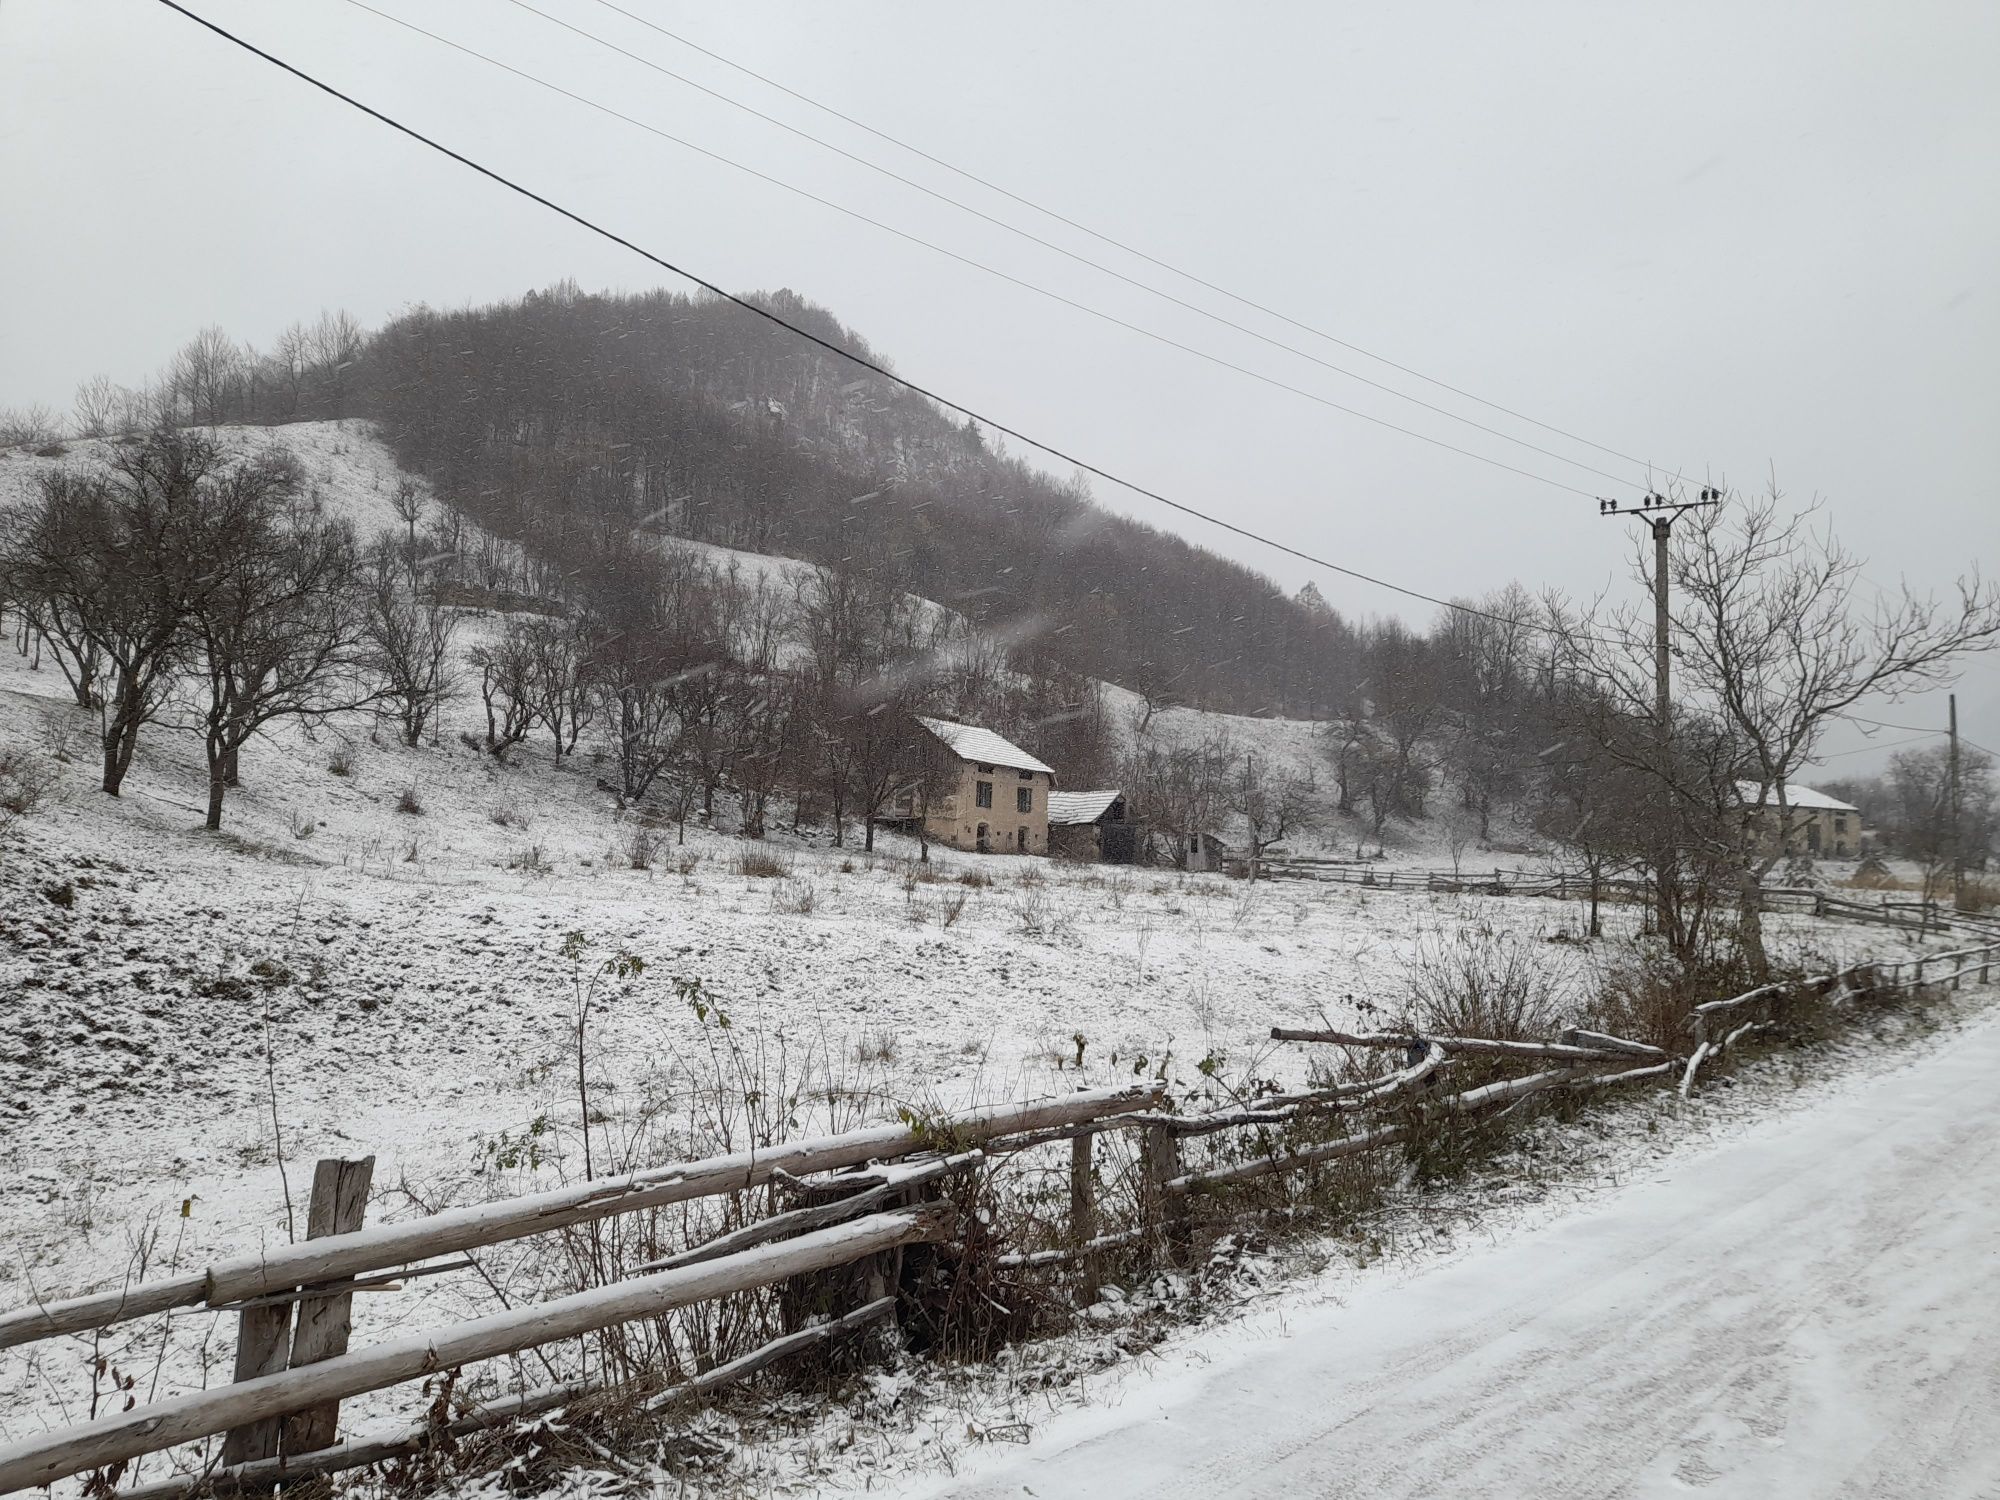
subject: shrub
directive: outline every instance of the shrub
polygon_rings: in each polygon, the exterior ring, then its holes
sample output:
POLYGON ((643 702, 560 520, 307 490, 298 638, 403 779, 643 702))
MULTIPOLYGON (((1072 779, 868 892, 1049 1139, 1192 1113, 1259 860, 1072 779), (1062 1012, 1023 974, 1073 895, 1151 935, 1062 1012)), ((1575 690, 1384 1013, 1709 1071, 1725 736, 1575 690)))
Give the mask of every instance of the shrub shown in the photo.
POLYGON ((748 846, 737 853, 734 868, 739 875, 757 878, 788 878, 792 873, 792 864, 765 849, 748 846))
POLYGON ((544 845, 537 843, 511 853, 507 862, 509 868, 519 870, 531 875, 545 875, 551 872, 551 867, 545 857, 544 845))
POLYGON ((329 755, 327 765, 329 772, 335 776, 348 777, 352 775, 354 770, 354 753, 351 746, 343 743, 335 748, 329 755))
POLYGON ((810 880, 787 878, 772 888, 772 903, 775 910, 792 915, 809 915, 816 909, 817 901, 816 889, 810 880))
POLYGON ((1751 987, 1746 971, 1734 957, 1688 968, 1660 951, 1628 950, 1613 958, 1600 973, 1597 993, 1582 1006, 1583 1022, 1589 1028, 1684 1054, 1691 1043, 1690 1025, 1693 1005, 1739 993, 1751 987))
POLYGON ((490 809, 488 815, 491 822, 503 828, 526 828, 528 821, 526 816, 508 806, 501 804, 490 809))
POLYGON ((295 809, 291 816, 291 831, 294 839, 303 840, 312 837, 316 829, 316 821, 311 815, 295 809))
POLYGON ((947 929, 954 925, 961 915, 968 899, 968 893, 961 892, 942 897, 939 903, 939 925, 941 929, 947 929))
POLYGON ((0 748, 0 829, 4 829, 18 817, 32 812, 41 806, 56 783, 56 772, 50 767, 32 759, 25 752, 0 748))
POLYGON ((650 870, 664 839, 663 835, 642 826, 635 828, 623 851, 623 858, 628 867, 634 870, 650 870))
POLYGON ((416 816, 422 815, 424 810, 415 787, 406 787, 399 795, 395 810, 401 814, 416 816))
MULTIPOLYGON (((974 888, 990 888, 994 883, 992 877, 984 872, 976 869, 963 871, 957 877, 958 884, 974 888)), ((1024 875, 1023 879, 1025 884, 1027 879, 1024 875)))
POLYGON ((892 1030, 882 1028, 866 1032, 857 1040, 856 1049, 857 1060, 863 1064, 891 1064, 896 1061, 899 1049, 899 1040, 892 1030))
POLYGON ((1474 934, 1468 934, 1420 947, 1411 965, 1410 999, 1412 1028, 1427 1034, 1506 1040, 1544 1040, 1557 1029, 1561 1010, 1542 966, 1520 945, 1474 934))
POLYGON ((44 710, 40 717, 40 736, 43 747, 52 758, 61 763, 70 763, 80 730, 69 710, 52 707, 44 710))

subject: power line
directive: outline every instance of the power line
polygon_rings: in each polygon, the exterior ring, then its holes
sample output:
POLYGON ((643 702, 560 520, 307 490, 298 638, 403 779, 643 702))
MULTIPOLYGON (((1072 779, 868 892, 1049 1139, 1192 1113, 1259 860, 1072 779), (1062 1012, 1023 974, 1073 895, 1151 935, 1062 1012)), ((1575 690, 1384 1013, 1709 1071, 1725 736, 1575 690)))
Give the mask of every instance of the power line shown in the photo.
POLYGON ((1380 355, 1235 292, 1004 187, 765 75, 609 0, 596 0, 597 4, 828 115, 964 179, 1103 243, 1241 305, 1443 390, 1592 449, 1650 469, 1651 463, 1542 421, 1380 355))
MULTIPOLYGON (((1429 444, 1585 498, 1598 498, 1591 492, 1505 462, 1345 404, 1127 320, 979 261, 665 130, 397 16, 381 11, 361 0, 345 0, 354 7, 568 99, 869 226, 1086 315, 1307 400, 1429 444)), ((1577 465, 1621 485, 1634 483, 1586 465, 1577 465)), ((1523 443, 1538 452, 1574 465, 1575 460, 1523 443)), ((1504 433, 1494 434, 1520 444, 1504 433)))
MULTIPOLYGON (((1619 484, 1642 489, 1647 486, 1525 440, 1347 368, 1123 272, 987 212, 695 80, 593 32, 541 10, 523 0, 507 0, 517 8, 803 140, 996 227, 1192 313, 1333 372, 1467 426, 1619 484)), ((422 29, 357 0, 348 3, 418 31, 422 29)), ((449 46, 458 44, 424 31, 449 46)), ((1648 468, 1640 459, 1626 461, 1648 468)))
POLYGON ((1939 732, 1927 732, 1904 739, 1880 744, 1870 744, 1849 750, 1812 757, 1817 763, 1854 755, 1898 748, 1918 743, 1936 736, 1939 732))
POLYGON ((518 195, 623 248, 702 289, 854 365, 1089 474, 1179 512, 1311 564, 1458 613, 1517 627, 1519 620, 1421 592, 1330 561, 1175 500, 1079 458, 950 399, 844 348, 658 255, 426 135, 291 64, 174 0, 157 2, 247 52, 518 195))

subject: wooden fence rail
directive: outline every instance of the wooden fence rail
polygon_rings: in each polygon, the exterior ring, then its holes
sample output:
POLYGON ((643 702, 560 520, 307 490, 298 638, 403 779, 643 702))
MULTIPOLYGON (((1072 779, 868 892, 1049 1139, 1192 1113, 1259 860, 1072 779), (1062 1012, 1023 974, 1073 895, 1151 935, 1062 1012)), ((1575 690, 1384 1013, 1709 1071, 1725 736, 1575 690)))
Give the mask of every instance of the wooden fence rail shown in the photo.
POLYGON ((438 1372, 777 1282, 943 1235, 946 1221, 934 1213, 904 1211, 871 1216, 698 1265, 663 1271, 453 1325, 232 1384, 163 1400, 0 1448, 0 1493, 40 1485, 168 1447, 289 1415, 438 1372))
POLYGON ((1157 1090, 1136 1088, 1098 1091, 964 1112, 926 1124, 888 1125, 682 1164, 665 1166, 273 1248, 218 1263, 201 1273, 23 1308, 0 1316, 0 1349, 57 1335, 99 1328, 183 1306, 219 1306, 300 1287, 335 1284, 344 1279, 654 1207, 754 1188, 781 1176, 829 1171, 918 1154, 941 1138, 968 1144, 1055 1126, 1079 1124, 1157 1103, 1157 1090))

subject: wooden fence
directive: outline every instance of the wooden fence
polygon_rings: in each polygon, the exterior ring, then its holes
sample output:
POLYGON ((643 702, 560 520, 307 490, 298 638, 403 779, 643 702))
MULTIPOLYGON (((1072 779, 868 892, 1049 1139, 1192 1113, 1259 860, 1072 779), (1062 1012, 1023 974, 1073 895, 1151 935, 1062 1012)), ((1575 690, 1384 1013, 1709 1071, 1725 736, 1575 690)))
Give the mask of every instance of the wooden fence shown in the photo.
MULTIPOLYGON (((1629 875, 1604 875, 1594 881, 1587 873, 1515 868, 1382 868, 1370 863, 1295 856, 1268 856, 1260 861, 1260 870, 1269 878, 1307 880, 1385 890, 1537 897, 1561 900, 1586 900, 1595 893, 1605 900, 1645 901, 1651 898, 1651 884, 1629 875)), ((1864 901, 1858 891, 1842 894, 1807 887, 1760 887, 1760 906, 1765 913, 1816 916, 1927 933, 1959 932, 2000 937, 2000 917, 1956 911, 1937 902, 1905 899, 1883 892, 1875 901, 1864 901)), ((1238 860, 1233 868, 1240 874, 1244 863, 1238 860)))
MULTIPOLYGON (((366 1438, 337 1438, 339 1402, 363 1394, 816 1273, 892 1262, 907 1247, 929 1243, 962 1254, 992 1227, 980 1216, 959 1216, 936 1195, 946 1180, 1046 1149, 1067 1148, 1046 1168, 1069 1177, 1064 1220, 1021 1219, 1017 1243, 987 1246, 1000 1273, 1068 1276, 1080 1306, 1094 1297, 1113 1256, 1185 1257, 1197 1213, 1229 1213, 1232 1187, 1407 1144, 1436 1122, 1504 1114, 1536 1095, 1660 1082, 1690 1094, 1701 1069, 1808 1004, 1836 1014, 1871 996, 1990 977, 2000 941, 1948 953, 1852 968, 1696 1006, 1688 1053, 1580 1029, 1549 1042, 1274 1028, 1273 1039, 1346 1050, 1347 1074, 1301 1091, 1259 1094, 1201 1114, 1168 1111, 1158 1087, 1087 1091, 654 1168, 386 1224, 361 1224, 371 1162, 320 1162, 303 1240, 184 1275, 21 1309, 0 1316, 0 1348, 94 1330, 188 1306, 238 1313, 238 1341, 233 1383, 141 1405, 0 1447, 0 1494, 95 1470, 94 1492, 138 1500, 167 1500, 205 1486, 241 1489, 336 1472, 419 1451, 444 1437, 570 1404, 595 1389, 588 1380, 559 1380, 366 1438), (468 1263, 435 1259, 696 1199, 737 1194, 774 1183, 804 1202, 571 1293, 350 1350, 349 1307, 355 1293, 468 1263), (130 1459, 220 1435, 225 1440, 203 1470, 114 1492, 130 1459), (1097 1152, 1105 1136, 1125 1136, 1133 1180, 1128 1201, 1109 1202, 1097 1152), (1447 1080, 1475 1064, 1483 1083, 1452 1090, 1447 1080), (1394 1053, 1382 1071, 1353 1060, 1394 1053)), ((894 1272, 844 1280, 854 1301, 649 1398, 652 1405, 699 1395, 840 1334, 898 1316, 894 1272)))

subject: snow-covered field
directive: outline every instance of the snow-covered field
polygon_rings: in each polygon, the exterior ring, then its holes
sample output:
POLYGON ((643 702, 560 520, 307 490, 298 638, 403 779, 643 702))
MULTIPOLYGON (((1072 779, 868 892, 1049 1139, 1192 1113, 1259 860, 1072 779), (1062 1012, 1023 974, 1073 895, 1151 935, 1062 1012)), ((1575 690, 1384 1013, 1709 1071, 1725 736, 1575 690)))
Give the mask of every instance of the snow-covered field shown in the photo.
MULTIPOLYGON (((867 1093, 866 1112, 1050 1092, 1131 1077, 1137 1059, 1189 1087, 1207 1056, 1234 1073, 1296 1079, 1300 1057, 1267 1042, 1268 1027, 1396 1010, 1418 952, 1460 939, 1531 946, 1555 991, 1587 986, 1603 950, 1574 942, 1580 911, 1548 901, 1263 883, 939 851, 920 873, 911 846, 889 837, 871 858, 814 830, 757 844, 787 869, 775 878, 739 871, 744 841, 696 826, 681 847, 668 826, 647 870, 628 857, 641 825, 601 789, 589 754, 557 767, 537 742, 503 765, 459 738, 484 722, 475 692, 453 705, 438 746, 407 750, 362 717, 309 736, 288 729, 248 747, 220 838, 199 831, 204 780, 198 739, 165 723, 148 729, 123 799, 96 792, 93 729, 51 663, 36 672, 10 648, 0 654, 0 742, 27 747, 59 772, 55 794, 0 843, 0 1305, 99 1287, 126 1275, 150 1226, 186 1267, 284 1237, 286 1187, 297 1200, 317 1155, 376 1155, 374 1218, 424 1197, 466 1195, 492 1141, 546 1118, 551 1150, 574 1149, 577 1106, 568 1082, 571 965, 558 950, 580 932, 594 960, 624 949, 647 960, 647 974, 590 1017, 592 1094, 614 1129, 660 1103, 659 1082, 702 1043, 702 1025, 674 983, 695 980, 744 1036, 817 1057, 809 1066, 867 1093)), ((372 529, 390 523, 395 466, 359 425, 282 429, 335 502, 372 529)), ((87 1382, 84 1356, 64 1344, 0 1357, 0 1440, 61 1420, 87 1382)), ((1780 944, 1837 963, 1899 950, 1882 931, 1773 918, 1780 944)), ((424 1315, 431 1286, 360 1304, 359 1331, 424 1315)), ((1242 720, 1243 731, 1303 756, 1305 727, 1242 720)), ((0 462, 0 499, 19 491, 36 459, 0 462)), ((460 634, 461 651, 499 626, 480 615, 460 634)), ((1612 934, 1630 931, 1634 912, 1611 908, 1612 934)))

